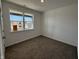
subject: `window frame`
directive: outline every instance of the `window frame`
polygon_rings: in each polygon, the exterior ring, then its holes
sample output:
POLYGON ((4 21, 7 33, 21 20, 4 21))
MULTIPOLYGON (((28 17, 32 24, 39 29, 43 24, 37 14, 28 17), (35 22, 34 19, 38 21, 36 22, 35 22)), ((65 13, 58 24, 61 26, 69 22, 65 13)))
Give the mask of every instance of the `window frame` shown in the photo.
MULTIPOLYGON (((34 28, 34 15, 33 14, 29 14, 25 12, 28 16, 32 16, 32 17, 33 29, 25 29, 24 27, 24 30, 34 30, 35 26, 34 28)), ((24 14, 23 18, 25 16, 24 14)), ((25 20, 25 19, 24 18, 24 20, 25 20)), ((25 24, 25 23, 24 22, 24 24, 25 24)), ((25 25, 24 26, 25 28, 25 25)))
MULTIPOLYGON (((34 30, 35 26, 34 28, 34 14, 27 13, 25 12, 21 12, 22 14, 11 12, 9 9, 9 14, 10 26, 10 32, 16 32, 25 31, 34 30), (23 16, 23 30, 18 31, 17 29, 17 31, 13 31, 11 28, 11 22, 10 17, 11 13, 16 15, 20 15, 23 16), (32 20, 33 28, 31 29, 25 29, 25 20, 24 22, 25 18, 24 20, 25 14, 28 16, 32 16, 32 20)), ((18 12, 20 12, 19 10, 18 12)))

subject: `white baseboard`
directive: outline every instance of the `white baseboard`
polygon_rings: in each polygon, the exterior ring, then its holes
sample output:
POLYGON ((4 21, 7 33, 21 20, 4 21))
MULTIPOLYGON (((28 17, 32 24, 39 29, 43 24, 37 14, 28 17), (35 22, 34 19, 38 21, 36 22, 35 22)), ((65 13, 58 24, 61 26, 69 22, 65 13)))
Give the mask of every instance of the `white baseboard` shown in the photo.
POLYGON ((4 47, 6 47, 19 43, 30 39, 41 35, 34 35, 36 36, 31 36, 28 38, 18 41, 11 43, 6 46, 4 47))
MULTIPOLYGON (((6 46, 4 47, 6 47, 19 43, 23 41, 28 40, 35 37, 39 36, 41 35, 34 35, 36 36, 32 36, 28 38, 18 41, 11 43, 6 46)), ((61 40, 58 40, 59 38, 47 36, 48 35, 43 35, 43 36, 56 40, 64 43, 74 46, 78 47, 77 46, 66 42, 61 40)))
POLYGON ((56 37, 51 37, 47 35, 42 35, 51 39, 52 39, 62 42, 72 46, 78 47, 78 46, 67 42, 63 41, 60 39, 56 37), (58 39, 59 39, 60 40, 58 40, 58 39))

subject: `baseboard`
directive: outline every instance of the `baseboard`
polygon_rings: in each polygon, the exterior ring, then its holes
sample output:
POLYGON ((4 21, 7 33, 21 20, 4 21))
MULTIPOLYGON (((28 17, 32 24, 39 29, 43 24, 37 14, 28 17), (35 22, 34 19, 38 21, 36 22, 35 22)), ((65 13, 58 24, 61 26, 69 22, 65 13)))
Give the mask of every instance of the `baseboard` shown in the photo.
POLYGON ((44 35, 41 35, 50 39, 52 39, 56 41, 60 42, 64 44, 72 46, 76 48, 77 48, 77 46, 70 44, 67 43, 63 41, 57 40, 56 38, 52 38, 48 36, 44 35))
POLYGON ((12 46, 25 41, 27 40, 27 41, 33 38, 40 36, 41 35, 34 35, 36 36, 31 36, 31 37, 26 39, 14 42, 4 47, 7 47, 12 46))
POLYGON ((7 47, 18 44, 19 43, 30 40, 30 39, 40 36, 48 37, 46 38, 52 39, 56 41, 60 42, 64 44, 72 46, 76 48, 78 47, 64 42, 62 41, 60 41, 54 38, 49 37, 44 35, 36 35, 38 36, 34 36, 27 39, 21 41, 15 42, 7 46, 5 47, 7 47))

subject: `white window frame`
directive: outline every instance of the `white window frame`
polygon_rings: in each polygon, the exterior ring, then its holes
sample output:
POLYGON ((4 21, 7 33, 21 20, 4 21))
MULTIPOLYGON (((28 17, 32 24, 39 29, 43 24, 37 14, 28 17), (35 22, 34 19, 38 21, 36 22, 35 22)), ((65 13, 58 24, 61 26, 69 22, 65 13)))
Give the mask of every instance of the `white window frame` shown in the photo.
MULTIPOLYGON (((32 16, 32 17, 33 29, 23 29, 26 30, 34 30, 34 15, 32 14, 26 13, 26 12, 22 15, 27 15, 32 16)), ((24 17, 25 16, 23 16, 23 17, 24 17)))
MULTIPOLYGON (((35 26, 34 28, 34 15, 26 12, 22 12, 20 13, 20 11, 12 10, 10 8, 9 13, 9 20, 10 18, 10 13, 13 12, 11 13, 21 14, 23 15, 23 30, 20 31, 23 31, 34 30, 35 26), (24 19, 24 15, 32 16, 33 29, 25 29, 25 24, 24 21, 25 23, 24 19)), ((16 31, 12 31, 12 29, 9 30, 11 31, 9 32, 20 32, 18 30, 16 31)), ((10 22, 10 29, 11 28, 11 21, 10 22)))

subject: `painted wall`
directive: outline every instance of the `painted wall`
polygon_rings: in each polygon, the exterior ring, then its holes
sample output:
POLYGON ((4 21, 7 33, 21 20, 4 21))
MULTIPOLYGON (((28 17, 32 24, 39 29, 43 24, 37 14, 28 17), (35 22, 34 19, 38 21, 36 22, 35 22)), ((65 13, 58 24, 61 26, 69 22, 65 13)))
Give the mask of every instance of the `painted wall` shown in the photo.
POLYGON ((77 46, 78 36, 77 38, 78 34, 77 31, 78 33, 77 27, 78 21, 78 17, 77 12, 78 14, 77 9, 77 4, 73 4, 71 5, 59 8, 52 10, 50 10, 44 13, 43 25, 42 29, 43 28, 42 34, 45 36, 49 37, 50 38, 57 39, 55 40, 61 41, 67 43, 71 45, 77 46))
POLYGON ((4 59, 4 40, 3 42, 4 38, 3 40, 2 37, 1 29, 2 31, 1 27, 1 23, 0 25, 0 59, 4 59))
POLYGON ((4 46, 4 39, 2 39, 3 34, 2 29, 3 29, 2 25, 2 21, 1 12, 3 11, 0 11, 0 59, 4 59, 4 49, 5 51, 4 46))
MULTIPOLYGON (((1 57, 1 47, 2 49, 1 44, 2 39, 1 34, 1 30, 0 33, 0 59, 1 57)), ((1 29, 1 18, 0 19, 0 31, 1 29)), ((1 12, 0 11, 0 15, 1 17, 1 12)), ((0 2, 1 2, 1 1, 0 0, 0 2)))
POLYGON ((3 13, 4 25, 4 29, 6 30, 4 30, 6 37, 6 44, 4 45, 9 46, 15 44, 15 43, 23 41, 37 36, 42 34, 42 35, 46 36, 50 38, 56 39, 56 40, 64 42, 72 45, 77 46, 77 39, 78 41, 77 34, 77 24, 78 22, 77 17, 78 19, 77 12, 78 14, 77 9, 77 4, 73 4, 68 6, 63 7, 52 10, 50 10, 44 13, 44 14, 42 17, 42 13, 40 12, 35 11, 31 9, 26 8, 18 5, 7 2, 4 2, 3 5, 3 13), (10 27, 9 12, 9 8, 21 11, 25 11, 25 12, 34 14, 35 18, 34 16, 34 23, 35 29, 30 31, 26 31, 14 32, 10 32, 10 27), (41 18, 43 17, 43 19, 41 18))
POLYGON ((3 2, 3 6, 2 4, 3 8, 3 18, 4 22, 3 20, 4 24, 4 30, 6 37, 6 43, 5 41, 6 44, 4 45, 9 46, 22 41, 35 37, 41 34, 40 31, 40 24, 41 16, 41 12, 38 12, 31 9, 26 8, 18 5, 7 2, 3 2), (23 11, 27 13, 34 14, 34 30, 23 31, 17 32, 10 32, 10 26, 9 13, 9 8, 16 10, 23 11))
MULTIPOLYGON (((1 17, 0 19, 0 59, 3 57, 1 57, 2 55, 2 40, 1 29, 1 17)), ((0 12, 0 17, 1 15, 1 10, 0 12)), ((1 4, 1 0, 0 2, 1 4)))

